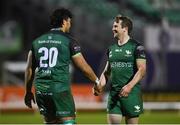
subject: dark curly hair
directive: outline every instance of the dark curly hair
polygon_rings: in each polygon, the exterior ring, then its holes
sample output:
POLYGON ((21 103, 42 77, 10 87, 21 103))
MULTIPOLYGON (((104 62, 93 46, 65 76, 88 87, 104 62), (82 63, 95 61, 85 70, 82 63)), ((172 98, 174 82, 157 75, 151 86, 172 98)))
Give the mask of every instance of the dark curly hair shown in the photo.
POLYGON ((72 18, 72 14, 69 10, 64 8, 59 8, 61 9, 56 9, 52 14, 50 18, 51 28, 57 28, 62 27, 63 21, 63 20, 67 20, 68 18, 72 18))

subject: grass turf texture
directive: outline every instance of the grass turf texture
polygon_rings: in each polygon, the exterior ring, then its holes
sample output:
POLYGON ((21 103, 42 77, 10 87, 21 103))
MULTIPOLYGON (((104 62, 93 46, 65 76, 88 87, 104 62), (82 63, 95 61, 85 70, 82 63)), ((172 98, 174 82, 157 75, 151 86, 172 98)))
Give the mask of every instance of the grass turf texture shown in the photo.
MULTIPOLYGON (((145 111, 144 114, 141 115, 139 122, 141 124, 177 124, 179 123, 180 125, 180 111, 145 111)), ((17 124, 21 124, 19 123, 26 124, 30 123, 33 124, 38 124, 43 123, 43 119, 42 118, 37 111, 36 113, 4 113, 0 114, 0 123, 3 124, 9 123, 10 124, 14 123, 17 124)), ((99 124, 106 124, 106 112, 101 111, 93 112, 92 111, 88 112, 83 111, 79 111, 77 114, 77 118, 76 120, 78 124, 99 124)), ((124 119, 123 122, 124 124, 124 119)))

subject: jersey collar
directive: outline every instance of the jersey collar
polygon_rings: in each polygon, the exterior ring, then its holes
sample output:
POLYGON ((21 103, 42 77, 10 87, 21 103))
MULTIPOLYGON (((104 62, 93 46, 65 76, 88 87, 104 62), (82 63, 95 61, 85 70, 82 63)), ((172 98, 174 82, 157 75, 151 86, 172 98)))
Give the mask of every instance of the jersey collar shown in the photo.
POLYGON ((59 34, 59 33, 68 37, 70 36, 70 33, 66 33, 60 30, 62 29, 59 28, 53 28, 49 31, 52 32, 59 34))
POLYGON ((125 43, 121 44, 120 45, 118 41, 117 40, 117 45, 120 46, 126 45, 130 40, 132 38, 129 38, 125 43))
POLYGON ((60 28, 52 28, 51 31, 61 31, 60 28))

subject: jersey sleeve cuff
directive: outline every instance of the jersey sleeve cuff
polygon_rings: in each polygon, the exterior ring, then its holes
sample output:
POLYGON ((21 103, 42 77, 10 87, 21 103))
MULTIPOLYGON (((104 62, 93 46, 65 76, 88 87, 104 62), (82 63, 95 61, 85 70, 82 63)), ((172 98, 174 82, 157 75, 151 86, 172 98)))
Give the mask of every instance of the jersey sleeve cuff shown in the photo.
POLYGON ((81 55, 81 53, 79 52, 71 56, 74 57, 81 55))
POLYGON ((141 61, 145 61, 147 60, 143 58, 139 58, 135 60, 141 61))

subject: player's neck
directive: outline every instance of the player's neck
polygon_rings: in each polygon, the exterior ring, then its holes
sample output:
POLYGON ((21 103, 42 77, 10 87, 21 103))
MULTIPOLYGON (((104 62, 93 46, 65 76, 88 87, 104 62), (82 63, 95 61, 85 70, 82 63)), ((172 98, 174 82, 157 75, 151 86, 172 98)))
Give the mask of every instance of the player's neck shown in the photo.
POLYGON ((63 28, 60 28, 60 32, 61 31, 65 33, 65 31, 66 33, 65 28, 61 27, 63 28))
POLYGON ((130 38, 130 36, 128 35, 123 35, 125 36, 120 36, 118 39, 118 45, 122 45, 126 43, 127 43, 130 38))

